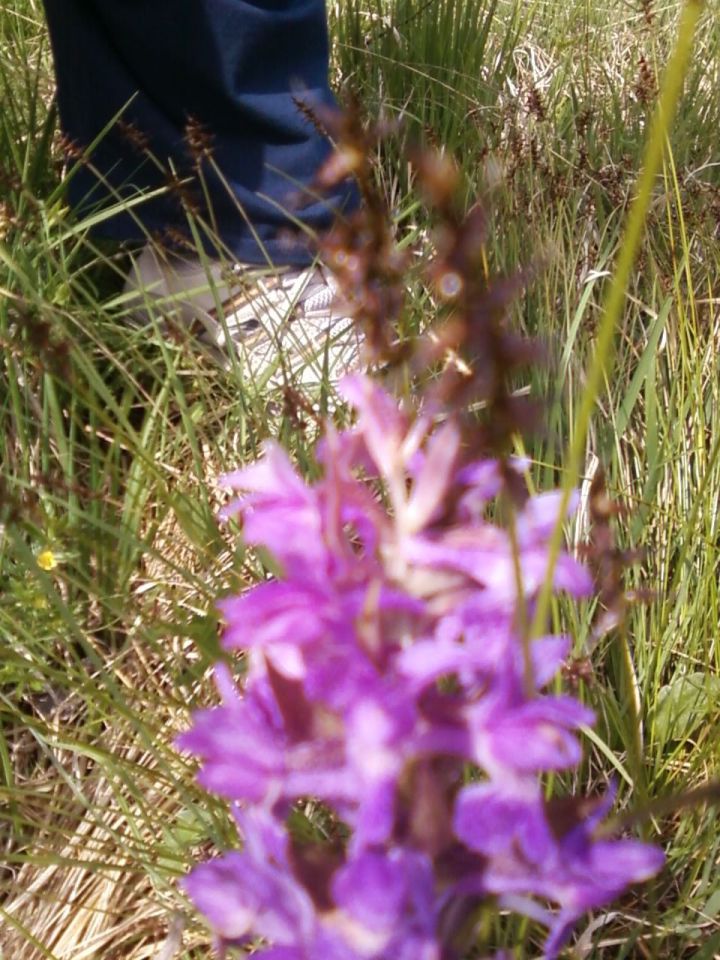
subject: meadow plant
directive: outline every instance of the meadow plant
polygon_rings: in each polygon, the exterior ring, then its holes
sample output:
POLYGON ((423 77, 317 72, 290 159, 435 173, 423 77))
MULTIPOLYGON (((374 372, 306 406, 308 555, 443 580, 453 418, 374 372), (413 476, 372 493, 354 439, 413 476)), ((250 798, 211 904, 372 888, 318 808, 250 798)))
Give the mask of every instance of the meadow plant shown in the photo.
MULTIPOLYGON (((358 291, 368 343, 387 341, 391 391, 406 397, 401 416, 411 420, 418 373, 430 367, 422 410, 434 422, 425 442, 451 418, 462 432, 458 470, 471 460, 498 463, 504 486, 483 517, 513 541, 511 503, 522 513, 523 464, 507 460, 514 448, 531 456, 529 476, 543 491, 591 474, 595 455, 607 466, 607 486, 627 507, 615 516, 597 479, 576 523, 592 519, 590 569, 599 581, 599 606, 560 597, 552 606, 556 631, 569 630, 576 655, 546 689, 566 689, 597 709, 597 724, 583 733, 583 766, 541 778, 546 808, 578 825, 593 802, 563 795, 601 792, 606 770, 618 771, 622 811, 591 829, 596 842, 645 822, 646 838, 659 837, 669 862, 658 881, 580 923, 575 954, 584 957, 707 957, 719 951, 717 781, 720 723, 717 554, 720 489, 720 326, 718 319, 720 188, 716 132, 720 123, 720 35, 709 3, 683 66, 664 71, 684 10, 700 10, 702 3, 523 4, 462 0, 434 3, 345 0, 333 4, 337 82, 350 77, 368 114, 409 121, 371 157, 406 253, 391 249, 381 229, 347 219, 336 228, 334 269, 358 291), (540 255, 544 268, 512 315, 520 328, 542 334, 553 363, 519 371, 521 347, 493 317, 467 331, 473 379, 445 360, 461 341, 468 310, 457 301, 461 234, 445 220, 432 240, 439 253, 431 290, 450 307, 417 352, 409 350, 409 334, 431 316, 429 287, 413 284, 395 337, 366 325, 394 311, 393 275, 419 269, 431 239, 411 168, 399 158, 411 133, 445 147, 460 163, 468 197, 483 180, 494 188, 483 256, 494 270, 512 272, 540 255), (619 548, 630 543, 643 547, 642 567, 627 585, 653 588, 651 604, 631 607, 621 629, 602 633, 622 612, 616 575, 619 548), (522 446, 501 442, 532 413, 512 387, 543 397, 543 429, 522 446), (678 114, 663 99, 667 74, 675 86, 678 114), (633 231, 622 223, 639 197, 633 231), (665 120, 652 132, 652 110, 665 120)), ((216 657, 214 597, 262 575, 266 553, 246 553, 238 576, 212 519, 215 472, 222 464, 248 462, 271 431, 281 436, 300 474, 318 476, 308 457, 310 405, 269 417, 266 390, 210 365, 188 336, 128 324, 124 257, 89 233, 103 215, 70 216, 66 180, 89 158, 54 136, 53 82, 46 34, 38 0, 16 0, 0 14, 0 342, 2 346, 0 520, 1 767, 0 952, 14 959, 207 957, 207 933, 196 926, 184 932, 176 879, 210 851, 237 846, 224 803, 188 782, 193 770, 167 746, 183 706, 204 696, 206 668, 216 657)), ((434 903, 445 890, 435 935, 456 931, 449 952, 480 960, 504 948, 520 960, 540 955, 541 924, 510 915, 494 894, 452 894, 446 857, 432 855, 434 903)), ((321 881, 353 856, 346 822, 305 797, 285 819, 281 804, 271 813, 291 862, 287 885, 305 902, 321 881)), ((479 256, 468 276, 477 312, 494 310, 520 287, 514 276, 481 291, 487 267, 479 256)), ((193 198, 168 174, 166 187, 190 219, 197 245, 174 233, 157 240, 196 256, 211 225, 192 217, 193 198)), ((522 590, 515 644, 548 630, 543 599, 522 590)), ((212 160, 207 133, 188 117, 188 174, 212 160)), ((298 954, 281 935, 249 917, 261 953, 298 954)), ((322 923, 358 923, 335 904, 331 881, 328 898, 308 914, 322 923)), ((427 158, 425 194, 447 187, 441 158, 427 158)), ((408 765, 396 799, 400 818, 420 777, 408 765)), ((491 780, 473 763, 464 765, 456 792, 491 780)), ((476 209, 462 234, 475 252, 484 214, 476 209)), ((237 900, 259 884, 250 874, 229 890, 237 900)), ((384 504, 382 485, 366 473, 369 491, 384 504)), ((447 697, 458 681, 448 674, 436 686, 447 697)), ((142 131, 124 131, 145 156, 142 131)), ((140 218, 135 197, 121 208, 140 218)), ((348 152, 345 166, 366 161, 348 152)), ((246 815, 262 808, 241 800, 246 815)))
MULTIPOLYGON (((582 753, 574 731, 594 718, 579 701, 547 690, 571 650, 567 636, 523 639, 521 607, 529 608, 546 575, 548 535, 557 521, 558 497, 553 493, 527 498, 509 531, 485 518, 486 506, 502 493, 514 464, 487 459, 463 463, 459 429, 451 420, 435 427, 428 416, 408 417, 379 385, 359 374, 345 379, 340 389, 359 414, 356 427, 337 433, 330 426, 321 446, 322 480, 307 486, 278 446, 268 445, 262 460, 225 478, 245 494, 224 512, 242 517, 246 542, 269 549, 282 566, 283 576, 219 603, 227 624, 224 647, 248 651, 248 674, 240 694, 226 666, 216 669, 223 705, 200 712, 179 744, 202 758, 201 784, 232 801, 245 848, 194 869, 183 885, 224 943, 240 944, 260 936, 274 945, 260 955, 277 960, 464 957, 479 909, 488 904, 523 914, 549 927, 544 956, 555 957, 581 913, 606 904, 629 884, 652 876, 663 862, 660 850, 632 839, 601 839, 594 833, 612 801, 612 790, 602 799, 545 796, 542 775, 576 766, 582 753), (323 802, 348 828, 344 840, 318 846, 296 841, 285 825, 294 803, 309 796, 323 802), (378 479, 388 503, 384 505, 373 490, 378 479)), ((578 597, 588 594, 593 583, 585 569, 566 552, 555 567, 555 587, 578 597)))
MULTIPOLYGON (((479 933, 492 911, 518 914, 547 928, 542 955, 556 958, 583 912, 604 906, 630 885, 654 875, 664 862, 660 849, 631 838, 614 838, 601 824, 613 801, 612 786, 599 798, 548 792, 548 776, 575 768, 583 755, 577 734, 594 716, 580 700, 559 692, 557 677, 571 654, 571 638, 561 635, 533 636, 529 627, 549 565, 549 542, 563 509, 559 491, 529 496, 522 461, 510 455, 510 438, 529 422, 530 407, 511 390, 512 375, 538 353, 535 347, 511 335, 504 321, 505 307, 522 281, 518 278, 489 282, 481 265, 486 223, 479 207, 462 216, 455 202, 458 175, 442 155, 416 156, 416 174, 437 214, 436 259, 428 275, 443 308, 441 321, 413 344, 394 344, 383 321, 397 302, 401 262, 373 201, 329 237, 327 250, 375 355, 410 376, 429 363, 434 373, 417 401, 398 401, 377 380, 357 372, 342 379, 338 390, 356 414, 355 424, 340 431, 329 422, 317 449, 321 479, 306 483, 281 447, 269 441, 260 460, 224 478, 241 496, 224 509, 223 518, 240 518, 246 543, 271 553, 281 574, 218 604, 225 621, 224 648, 246 653, 247 674, 239 690, 226 663, 215 668, 222 705, 200 711, 178 744, 201 759, 200 784, 231 801, 244 848, 195 867, 182 886, 213 927, 220 948, 256 944, 266 960, 449 960, 494 947, 479 933), (299 802, 317 802, 330 825, 323 836, 301 836, 291 825, 299 802)), ((320 181, 353 172, 366 186, 371 175, 359 129, 349 118, 342 148, 320 181)), ((577 558, 563 550, 552 567, 553 589, 579 599, 593 592, 593 577, 577 558)))

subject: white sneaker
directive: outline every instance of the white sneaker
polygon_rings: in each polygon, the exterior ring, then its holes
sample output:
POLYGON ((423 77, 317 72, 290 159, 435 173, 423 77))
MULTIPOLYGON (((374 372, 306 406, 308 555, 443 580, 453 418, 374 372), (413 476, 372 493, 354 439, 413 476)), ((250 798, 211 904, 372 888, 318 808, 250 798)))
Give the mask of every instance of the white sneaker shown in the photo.
POLYGON ((360 336, 347 309, 343 307, 335 280, 322 264, 303 270, 262 268, 237 264, 229 266, 216 261, 201 262, 199 258, 184 259, 160 253, 148 245, 133 262, 124 289, 135 322, 146 324, 155 321, 163 327, 177 326, 194 336, 227 369, 232 367, 234 358, 241 364, 243 377, 252 379, 259 387, 272 387, 287 383, 309 387, 336 380, 344 373, 359 366, 360 336))

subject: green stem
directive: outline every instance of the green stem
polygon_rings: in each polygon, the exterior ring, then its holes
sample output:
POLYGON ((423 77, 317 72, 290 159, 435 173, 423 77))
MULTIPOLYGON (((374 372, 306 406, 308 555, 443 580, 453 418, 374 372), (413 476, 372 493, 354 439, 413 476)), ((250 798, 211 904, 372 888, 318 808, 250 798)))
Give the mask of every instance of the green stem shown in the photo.
POLYGON ((539 595, 530 636, 537 637, 544 631, 550 609, 553 575, 562 546, 564 522, 571 496, 583 463, 587 435, 594 406, 604 380, 609 377, 615 354, 615 332, 622 315, 626 289, 641 242, 647 214, 658 174, 661 168, 667 138, 682 92, 684 80, 692 57, 694 36, 704 5, 704 0, 686 0, 679 25, 675 48, 665 73, 658 103, 652 120, 636 195, 629 212, 625 236, 618 256, 617 265, 606 294, 602 318, 598 332, 595 354, 587 379, 565 460, 566 468, 558 520, 550 540, 547 573, 539 595))

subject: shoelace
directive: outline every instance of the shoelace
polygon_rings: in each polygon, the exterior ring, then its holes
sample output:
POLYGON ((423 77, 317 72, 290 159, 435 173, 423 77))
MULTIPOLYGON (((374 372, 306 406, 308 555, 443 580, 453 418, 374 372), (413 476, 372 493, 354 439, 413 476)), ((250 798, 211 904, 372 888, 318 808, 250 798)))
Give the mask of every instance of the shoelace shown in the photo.
MULTIPOLYGON (((231 326, 230 336, 237 340, 244 340, 265 330, 267 332, 276 326, 276 334, 284 323, 291 324, 304 316, 310 319, 314 313, 321 319, 323 313, 328 313, 328 327, 333 323, 331 308, 337 294, 336 287, 326 276, 321 266, 308 271, 303 271, 280 278, 279 286, 266 286, 261 280, 258 284, 259 289, 255 298, 257 302, 257 315, 242 320, 238 318, 231 326), (270 321, 270 327, 260 318, 265 313, 270 321)), ((210 313, 215 321, 214 311, 210 313)))
POLYGON ((300 308, 305 314, 329 309, 335 299, 337 291, 334 285, 326 279, 322 268, 316 268, 309 274, 305 272, 300 273, 287 289, 287 301, 295 305, 291 313, 293 315, 300 308))
POLYGON ((330 307, 335 297, 335 292, 330 285, 325 284, 323 287, 303 301, 302 305, 305 311, 309 312, 325 310, 330 307))

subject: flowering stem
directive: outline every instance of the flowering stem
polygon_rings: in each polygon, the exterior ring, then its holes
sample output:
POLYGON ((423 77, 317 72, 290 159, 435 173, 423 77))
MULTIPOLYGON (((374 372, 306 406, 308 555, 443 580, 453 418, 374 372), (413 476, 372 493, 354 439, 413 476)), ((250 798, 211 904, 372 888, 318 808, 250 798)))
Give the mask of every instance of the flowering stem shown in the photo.
POLYGON ((686 73, 691 61, 695 32, 704 7, 704 0, 686 0, 679 25, 676 45, 666 70, 657 106, 652 121, 636 195, 629 213, 624 240, 618 256, 617 267, 608 287, 593 362, 588 372, 586 384, 565 459, 566 467, 558 520, 549 543, 548 568, 539 596, 530 636, 538 636, 543 632, 550 608, 553 574, 562 547, 563 525, 571 495, 582 466, 590 420, 604 378, 609 376, 615 353, 615 332, 622 315, 626 289, 641 242, 645 223, 657 176, 660 171, 669 130, 681 96, 686 73))

